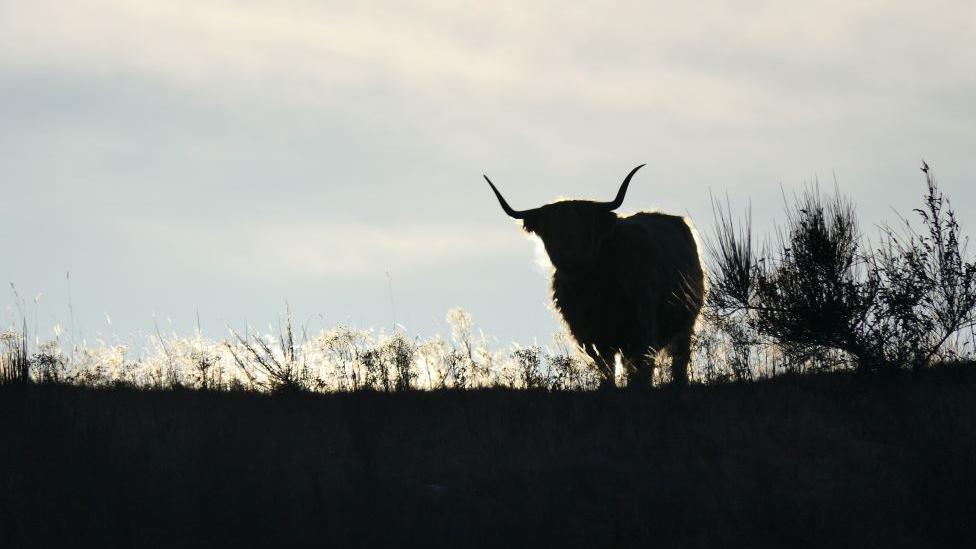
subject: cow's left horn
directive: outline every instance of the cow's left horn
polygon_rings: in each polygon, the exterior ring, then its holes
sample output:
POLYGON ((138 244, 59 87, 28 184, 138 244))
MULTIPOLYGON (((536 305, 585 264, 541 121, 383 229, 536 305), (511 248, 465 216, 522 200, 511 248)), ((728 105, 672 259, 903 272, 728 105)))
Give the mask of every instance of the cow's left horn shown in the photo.
POLYGON ((503 210, 511 217, 515 219, 524 219, 529 210, 518 211, 511 208, 498 190, 487 176, 488 175, 483 175, 484 179, 487 181, 497 198, 503 210))
POLYGON ((604 203, 610 211, 620 207, 622 204, 630 182, 635 173, 646 164, 641 164, 633 169, 625 178, 622 183, 615 199, 611 202, 604 203))

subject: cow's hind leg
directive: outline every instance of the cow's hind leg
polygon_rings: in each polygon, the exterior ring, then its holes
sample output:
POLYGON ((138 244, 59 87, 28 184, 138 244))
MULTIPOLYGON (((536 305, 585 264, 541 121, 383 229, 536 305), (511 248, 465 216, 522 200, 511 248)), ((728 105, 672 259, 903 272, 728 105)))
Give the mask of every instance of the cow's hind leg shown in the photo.
POLYGON ((647 389, 651 388, 653 381, 653 374, 655 366, 655 358, 653 353, 636 354, 628 356, 623 356, 622 360, 627 376, 627 387, 631 389, 647 389))
POLYGON ((672 384, 679 386, 684 386, 688 384, 688 366, 691 354, 691 331, 676 337, 669 345, 669 353, 672 359, 672 384))

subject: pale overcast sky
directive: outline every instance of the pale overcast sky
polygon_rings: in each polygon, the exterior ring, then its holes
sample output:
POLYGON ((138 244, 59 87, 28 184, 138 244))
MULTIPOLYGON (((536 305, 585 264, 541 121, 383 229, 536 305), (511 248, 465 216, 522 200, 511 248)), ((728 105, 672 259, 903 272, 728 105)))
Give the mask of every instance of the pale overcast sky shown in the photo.
POLYGON ((0 230, 4 236, 0 276, 28 300, 43 292, 36 314, 42 333, 69 319, 66 271, 71 271, 72 302, 80 335, 152 331, 154 320, 188 334, 199 316, 208 334, 222 338, 228 324, 268 325, 289 300, 300 322, 388 327, 392 321, 390 280, 397 321, 413 334, 445 333, 444 313, 459 305, 473 314, 476 325, 502 342, 546 340, 560 325, 548 308, 547 279, 535 260, 535 246, 505 217, 480 175, 488 172, 515 208, 536 206, 560 196, 609 200, 630 168, 648 162, 633 182, 623 210, 658 208, 692 216, 702 234, 711 229, 709 190, 743 208, 751 199, 757 228, 766 228, 782 208, 781 187, 788 193, 817 178, 854 198, 866 227, 916 206, 923 188, 918 169, 922 156, 931 163, 970 234, 976 234, 976 1, 939 1, 481 2, 140 1, 0 0, 0 230))

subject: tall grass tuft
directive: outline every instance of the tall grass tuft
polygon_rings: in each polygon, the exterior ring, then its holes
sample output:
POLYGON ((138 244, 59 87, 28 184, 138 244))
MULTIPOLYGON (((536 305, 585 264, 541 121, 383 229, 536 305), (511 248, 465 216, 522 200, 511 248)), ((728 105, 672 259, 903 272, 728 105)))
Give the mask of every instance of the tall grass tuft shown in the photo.
POLYGON ((0 333, 0 343, 4 347, 0 353, 0 384, 24 384, 30 380, 30 360, 28 356, 26 324, 21 331, 9 330, 0 333))
POLYGON ((284 328, 278 331, 277 341, 256 334, 246 337, 232 331, 237 343, 225 342, 225 346, 248 380, 250 386, 273 392, 292 392, 307 391, 320 386, 320 382, 311 375, 305 351, 307 340, 303 331, 302 343, 297 346, 291 319, 290 310, 286 310, 284 328))

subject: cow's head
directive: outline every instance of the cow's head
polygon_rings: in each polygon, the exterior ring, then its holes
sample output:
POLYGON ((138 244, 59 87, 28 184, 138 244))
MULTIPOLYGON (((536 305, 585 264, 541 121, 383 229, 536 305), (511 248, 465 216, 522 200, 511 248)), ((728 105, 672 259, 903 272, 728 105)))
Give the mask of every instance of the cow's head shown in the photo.
POLYGON ((511 217, 522 221, 524 230, 539 236, 553 265, 560 270, 571 271, 582 271, 594 265, 604 240, 618 219, 613 211, 622 205, 631 178, 644 164, 633 169, 624 179, 614 200, 609 202, 575 200, 559 201, 533 209, 518 211, 511 208, 488 177, 484 177, 494 192, 502 208, 511 217))

